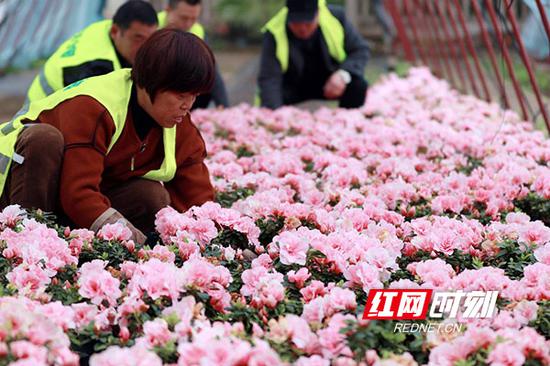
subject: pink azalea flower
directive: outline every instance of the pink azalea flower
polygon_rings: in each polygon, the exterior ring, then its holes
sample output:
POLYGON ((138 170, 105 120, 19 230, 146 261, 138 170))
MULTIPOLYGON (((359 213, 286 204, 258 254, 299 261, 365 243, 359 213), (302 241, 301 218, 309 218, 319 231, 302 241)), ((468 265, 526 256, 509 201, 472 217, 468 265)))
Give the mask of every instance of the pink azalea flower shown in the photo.
POLYGON ((334 287, 330 292, 327 299, 327 306, 331 310, 326 312, 331 313, 343 311, 354 311, 357 305, 355 293, 349 289, 345 289, 338 287, 334 287))
POLYGON ((289 271, 287 275, 288 277, 289 282, 294 283, 297 288, 300 289, 304 287, 305 282, 309 279, 311 275, 309 272, 307 268, 303 267, 304 268, 301 268, 297 271, 289 271))
POLYGON ((40 309, 41 312, 53 322, 63 329, 65 331, 75 328, 75 324, 74 320, 75 314, 72 308, 68 306, 64 306, 60 301, 55 301, 43 305, 40 309))
POLYGON ((288 329, 290 338, 294 345, 300 349, 306 351, 311 350, 316 347, 317 337, 311 330, 306 320, 295 315, 290 314, 286 316, 286 322, 288 329))
POLYGON ((11 353, 17 358, 22 359, 28 359, 40 363, 46 363, 48 351, 45 347, 37 346, 30 342, 26 341, 15 341, 10 344, 11 353))
POLYGON ((324 297, 317 297, 305 304, 303 309, 302 316, 305 319, 311 324, 317 323, 321 323, 325 317, 325 309, 326 307, 325 302, 328 300, 324 297))
POLYGON ((261 255, 254 259, 251 264, 252 268, 254 268, 260 266, 264 267, 264 268, 268 269, 272 268, 272 265, 273 261, 270 256, 271 255, 265 254, 261 254, 261 255))
POLYGON ((514 309, 513 313, 515 318, 519 320, 523 325, 527 325, 531 321, 535 320, 537 318, 538 304, 532 301, 521 301, 514 309))
POLYGON ((380 275, 378 270, 374 267, 367 264, 365 262, 350 266, 344 271, 344 277, 348 280, 347 285, 350 286, 358 286, 362 288, 365 292, 372 288, 383 288, 383 284, 380 280, 380 275))
POLYGON ((64 366, 79 366, 80 364, 79 356, 71 351, 70 350, 69 348, 58 348, 53 351, 54 355, 54 359, 56 364, 64 366))
POLYGON ((156 258, 164 262, 173 263, 175 260, 175 255, 168 247, 161 245, 156 245, 152 250, 146 251, 147 255, 151 258, 156 258))
POLYGON ((152 258, 146 262, 141 264, 135 269, 127 287, 130 293, 136 294, 139 297, 145 293, 154 300, 164 296, 171 298, 173 300, 177 299, 184 286, 184 273, 172 263, 165 263, 156 258, 152 258))
POLYGON ((283 279, 283 275, 275 271, 268 271, 265 267, 259 266, 243 272, 242 276, 243 285, 240 291, 242 295, 251 297, 251 305, 257 307, 268 306, 266 307, 274 308, 278 303, 284 299, 285 293, 285 289, 282 283, 283 279))
POLYGON ((215 225, 214 221, 207 219, 204 219, 192 222, 186 229, 190 235, 200 243, 200 244, 205 245, 207 244, 218 235, 218 230, 215 225))
POLYGON ((111 305, 115 305, 122 293, 120 289, 120 281, 112 276, 109 272, 104 269, 106 262, 99 260, 93 260, 92 262, 83 264, 80 271, 80 276, 78 280, 79 290, 79 294, 84 297, 90 299, 93 304, 98 305, 105 301, 111 305))
POLYGON ((345 316, 341 314, 336 314, 330 319, 328 327, 318 331, 319 340, 322 353, 325 358, 331 359, 337 356, 351 356, 351 350, 347 347, 345 342, 346 336, 341 330, 347 326, 346 321, 355 318, 350 315, 345 316))
POLYGON ((318 355, 308 357, 302 356, 296 361, 295 365, 298 366, 330 366, 330 361, 327 359, 325 359, 318 355))
POLYGON ((168 328, 168 325, 164 319, 157 319, 150 321, 144 322, 143 328, 144 334, 148 344, 151 347, 161 347, 173 338, 172 334, 168 328))
POLYGON ((0 213, 0 228, 13 227, 22 219, 26 212, 21 206, 17 205, 11 205, 4 208, 0 213))
POLYGON ((154 352, 146 350, 145 348, 137 346, 130 348, 122 348, 118 346, 112 346, 100 353, 92 355, 90 359, 90 366, 162 366, 162 361, 154 352))
POLYGON ((51 277, 56 273, 54 272, 45 270, 36 264, 26 265, 23 264, 18 266, 6 275, 6 277, 18 290, 21 294, 38 295, 44 292, 51 281, 51 277))
POLYGON ((227 287, 232 280, 231 274, 228 269, 222 266, 215 266, 201 258, 193 258, 184 263, 182 270, 182 277, 184 285, 195 287, 201 290, 206 290, 215 283, 220 284, 223 288, 227 287))
POLYGON ((70 241, 69 242, 69 247, 71 250, 71 254, 78 257, 81 251, 84 246, 90 246, 95 236, 94 232, 86 229, 75 229, 70 232, 69 237, 70 241))
POLYGON ((98 238, 109 241, 126 241, 130 239, 132 235, 132 233, 129 228, 127 228, 124 224, 120 223, 113 224, 106 224, 99 230, 97 234, 98 238))
MULTIPOLYGON (((64 240, 60 238, 55 230, 48 228, 45 224, 40 224, 33 220, 23 220, 23 230, 15 232, 8 228, 0 233, 0 240, 6 241, 6 246, 2 253, 7 258, 17 258, 26 264, 33 265, 35 264, 49 271, 55 271, 67 265, 76 264, 79 260, 72 255, 71 251, 68 245, 64 240)), ((51 272, 51 276, 55 275, 55 272, 51 272)))
POLYGON ((528 223, 522 225, 519 230, 519 241, 528 245, 534 244, 537 245, 542 245, 547 242, 550 242, 550 228, 546 227, 541 221, 536 221, 528 223))
POLYGON ((550 265, 550 243, 546 243, 545 245, 540 247, 534 251, 535 258, 540 262, 545 264, 550 265))
POLYGON ((504 343, 500 343, 490 352, 488 356, 487 361, 491 366, 518 366, 523 365, 526 359, 522 352, 516 348, 509 344, 504 343))
MULTIPOLYGON (((18 360, 12 364, 43 365, 48 365, 56 359, 58 365, 74 366, 78 365, 78 356, 70 351, 69 347, 70 343, 69 339, 61 327, 69 324, 72 320, 71 318, 60 320, 58 316, 62 305, 54 302, 51 306, 41 304, 37 302, 24 297, 1 297, 0 302, 0 340, 0 354, 6 354, 9 346, 10 353, 18 360), (53 315, 55 322, 48 318, 49 314, 53 315), (48 315, 43 313, 44 306, 48 315)), ((70 317, 70 307, 66 315, 70 317)))
POLYGON ((532 189, 538 194, 542 197, 547 199, 550 198, 550 175, 547 170, 545 173, 540 175, 535 181, 533 184, 532 189))
POLYGON ((278 244, 281 263, 288 265, 293 264, 305 265, 306 263, 307 252, 309 248, 309 244, 304 238, 300 237, 299 233, 295 231, 293 232, 288 231, 276 236, 273 240, 273 242, 278 244))
POLYGON ((301 289, 300 292, 302 294, 304 302, 307 303, 309 302, 318 296, 322 296, 326 293, 324 284, 321 281, 313 280, 309 285, 301 289))
POLYGON ((267 342, 258 339, 254 341, 255 347, 248 353, 247 358, 247 365, 254 366, 278 366, 282 364, 282 362, 278 354, 271 348, 267 342))
POLYGON ((190 235, 185 231, 178 231, 175 238, 174 236, 172 240, 178 247, 179 252, 178 253, 182 259, 187 260, 193 257, 200 257, 200 248, 198 244, 190 238, 190 235))
POLYGON ((465 208, 460 198, 455 195, 442 195, 433 199, 431 207, 433 212, 439 214, 449 211, 450 212, 458 214, 465 208))
POLYGON ((243 362, 247 357, 252 348, 249 344, 243 341, 232 340, 232 342, 225 340, 212 339, 206 338, 203 344, 197 340, 193 343, 181 343, 178 347, 178 352, 180 356, 178 361, 178 365, 200 364, 205 365, 211 365, 216 366, 238 364, 243 362))
POLYGON ((83 303, 76 303, 71 305, 74 312, 74 318, 75 326, 78 328, 88 325, 94 318, 97 314, 97 308, 96 306, 83 303))
POLYGON ((526 224, 530 221, 530 217, 526 214, 521 212, 511 212, 506 215, 506 223, 511 224, 526 224))

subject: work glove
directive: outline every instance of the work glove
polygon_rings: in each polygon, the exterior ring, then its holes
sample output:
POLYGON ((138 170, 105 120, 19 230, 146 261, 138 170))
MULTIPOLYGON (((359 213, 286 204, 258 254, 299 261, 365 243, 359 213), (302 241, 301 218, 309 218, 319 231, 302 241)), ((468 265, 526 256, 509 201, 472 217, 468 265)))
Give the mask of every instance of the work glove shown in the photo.
POLYGON ((107 224, 111 224, 120 223, 124 225, 132 232, 132 236, 130 239, 136 243, 141 245, 145 243, 147 237, 138 229, 130 222, 119 212, 113 208, 109 208, 95 220, 90 229, 95 232, 98 232, 103 226, 107 224))

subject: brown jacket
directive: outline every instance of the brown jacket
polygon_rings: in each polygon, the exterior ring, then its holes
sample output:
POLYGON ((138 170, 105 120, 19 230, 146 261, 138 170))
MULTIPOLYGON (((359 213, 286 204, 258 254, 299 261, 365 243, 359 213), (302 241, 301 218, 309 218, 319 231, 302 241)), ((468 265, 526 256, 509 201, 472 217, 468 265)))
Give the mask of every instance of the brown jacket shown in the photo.
MULTIPOLYGON (((139 138, 135 129, 131 109, 129 110, 124 129, 118 140, 107 155, 107 149, 115 130, 115 125, 107 110, 93 98, 88 96, 78 96, 63 102, 51 110, 42 112, 37 119, 41 122, 52 125, 61 131, 64 138, 65 148, 60 181, 60 202, 64 212, 77 226, 90 227, 95 220, 110 207, 110 202, 101 192, 134 177, 140 177, 149 171, 159 169, 164 157, 162 129, 159 125, 151 129, 143 142, 139 138), (134 159, 134 167, 132 171, 132 159, 134 159)), ((214 193, 204 161, 206 154, 205 144, 199 131, 188 116, 185 121, 177 125, 176 144, 176 161, 178 165, 174 179, 164 185, 170 195, 172 207, 181 212, 194 205, 199 205, 214 198, 214 193)))

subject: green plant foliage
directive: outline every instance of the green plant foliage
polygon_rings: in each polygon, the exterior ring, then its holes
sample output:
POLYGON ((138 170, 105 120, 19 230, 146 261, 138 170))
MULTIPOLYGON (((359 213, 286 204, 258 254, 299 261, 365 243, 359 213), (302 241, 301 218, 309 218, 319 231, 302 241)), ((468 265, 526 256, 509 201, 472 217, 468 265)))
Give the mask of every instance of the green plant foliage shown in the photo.
POLYGON ((412 333, 394 332, 395 324, 399 321, 380 321, 374 320, 365 325, 361 325, 354 321, 348 321, 348 327, 342 329, 342 333, 347 334, 347 343, 353 352, 356 361, 362 360, 368 350, 374 349, 380 354, 401 354, 408 351, 415 359, 418 363, 426 363, 428 357, 427 353, 422 347, 424 340, 424 336, 420 333, 412 333))
POLYGON ((142 247, 136 244, 136 250, 131 251, 119 241, 108 241, 95 238, 90 246, 85 246, 83 247, 79 257, 79 267, 84 263, 92 261, 96 259, 100 259, 108 262, 108 266, 118 269, 120 265, 125 261, 131 260, 132 261, 138 261, 136 253, 142 247))
POLYGON ((538 302, 539 307, 538 309, 537 318, 530 323, 529 326, 533 327, 539 334, 550 335, 550 300, 547 300, 538 302))
POLYGON ((520 245, 515 240, 504 240, 503 242, 496 244, 499 249, 498 254, 485 259, 482 264, 484 266, 491 266, 503 269, 508 277, 512 279, 521 279, 523 276, 523 271, 526 266, 536 262, 536 258, 534 257, 533 248, 528 247, 528 248, 521 249, 520 245))
POLYGON ((237 148, 236 154, 238 158, 245 157, 251 157, 255 155, 253 151, 250 150, 247 146, 243 145, 242 145, 237 148))
POLYGON ((230 208, 233 204, 238 201, 246 198, 254 194, 255 190, 252 188, 244 188, 240 187, 229 191, 219 192, 216 193, 215 201, 219 203, 222 207, 226 208, 230 208))
POLYGON ((77 286, 75 285, 77 281, 77 267, 73 265, 69 266, 66 266, 60 269, 46 290, 46 292, 52 296, 52 301, 61 301, 65 305, 69 305, 75 303, 82 302, 83 298, 79 295, 77 286))
POLYGON ((481 159, 470 156, 467 156, 467 161, 466 165, 458 169, 458 173, 459 172, 463 173, 468 176, 476 169, 483 166, 483 160, 481 159))
MULTIPOLYGON (((210 246, 231 247, 237 249, 247 249, 251 247, 247 238, 246 235, 240 232, 232 230, 228 228, 223 228, 223 229, 218 235, 218 236, 211 241, 210 246)), ((210 255, 213 256, 218 256, 216 255, 210 255)))
POLYGON ((531 218, 531 220, 539 220, 543 222, 546 226, 550 226, 550 199, 546 199, 540 196, 535 193, 530 193, 523 199, 514 201, 514 205, 531 218))
POLYGON ((217 318, 217 320, 227 321, 233 323, 240 322, 243 324, 244 328, 247 333, 252 333, 252 327, 254 323, 259 325, 263 323, 260 315, 257 309, 247 306, 236 303, 234 303, 231 307, 227 309, 229 311, 225 314, 220 314, 217 318))
POLYGON ((127 343, 123 343, 119 337, 115 336, 119 331, 100 332, 95 329, 93 323, 90 323, 89 325, 76 331, 74 330, 69 330, 68 333, 71 343, 71 349, 79 355, 81 359, 81 364, 87 364, 91 355, 102 351, 113 345, 126 346, 131 346, 134 341, 130 341, 127 343))
POLYGON ((284 217, 268 217, 268 218, 256 221, 256 225, 261 231, 259 238, 260 243, 265 246, 272 242, 273 238, 281 231, 284 226, 284 217))
POLYGON ((163 363, 176 364, 178 360, 179 355, 177 351, 177 346, 175 341, 171 340, 161 347, 154 347, 153 349, 156 354, 162 359, 163 363))

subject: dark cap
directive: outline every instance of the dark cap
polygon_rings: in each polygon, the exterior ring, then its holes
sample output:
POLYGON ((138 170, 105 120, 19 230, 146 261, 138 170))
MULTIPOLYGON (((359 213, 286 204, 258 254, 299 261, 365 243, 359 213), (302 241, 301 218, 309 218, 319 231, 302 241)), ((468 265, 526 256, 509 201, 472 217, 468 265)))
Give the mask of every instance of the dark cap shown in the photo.
POLYGON ((311 22, 315 17, 318 11, 318 0, 287 0, 288 16, 288 22, 311 22))

